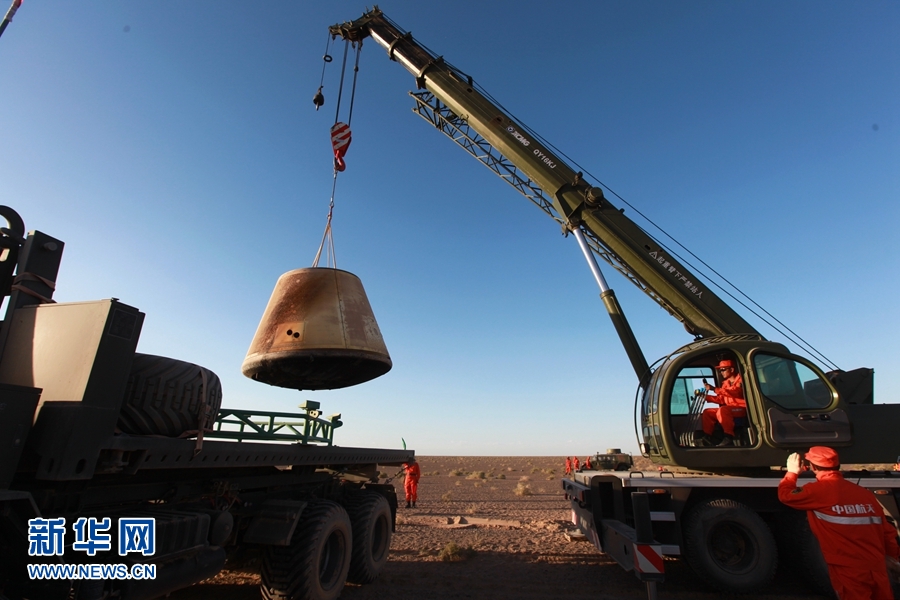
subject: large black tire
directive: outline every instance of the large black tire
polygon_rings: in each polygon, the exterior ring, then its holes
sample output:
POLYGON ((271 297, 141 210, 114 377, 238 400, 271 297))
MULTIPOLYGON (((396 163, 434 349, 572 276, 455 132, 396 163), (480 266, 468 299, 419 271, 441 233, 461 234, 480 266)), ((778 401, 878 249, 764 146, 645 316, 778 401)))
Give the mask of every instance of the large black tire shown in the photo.
POLYGON ((747 506, 729 499, 714 499, 699 504, 690 511, 684 521, 683 532, 683 551, 686 561, 702 580, 719 590, 731 593, 747 593, 756 591, 767 585, 773 579, 777 565, 777 546, 769 528, 763 520, 747 506))
POLYGON ((346 507, 352 524, 353 546, 348 581, 359 584, 367 584, 375 581, 388 561, 392 534, 392 519, 390 507, 386 498, 379 493, 369 491, 353 495, 348 499, 346 507))
POLYGON ((344 508, 333 502, 325 500, 317 500, 309 503, 303 512, 288 547, 266 546, 261 571, 261 595, 264 600, 333 600, 339 597, 346 581, 351 560, 352 534, 350 519, 344 508))
POLYGON ((805 511, 788 510, 779 517, 778 524, 778 540, 782 548, 782 556, 791 557, 791 566, 806 582, 812 591, 828 598, 837 598, 831 585, 827 565, 824 559, 817 539, 810 529, 808 520, 805 511))
POLYGON ((206 415, 206 426, 210 427, 221 405, 222 389, 219 378, 212 371, 191 363, 164 357, 135 353, 118 422, 119 429, 126 433, 142 435, 159 435, 177 437, 185 432, 199 429, 201 415, 206 415))

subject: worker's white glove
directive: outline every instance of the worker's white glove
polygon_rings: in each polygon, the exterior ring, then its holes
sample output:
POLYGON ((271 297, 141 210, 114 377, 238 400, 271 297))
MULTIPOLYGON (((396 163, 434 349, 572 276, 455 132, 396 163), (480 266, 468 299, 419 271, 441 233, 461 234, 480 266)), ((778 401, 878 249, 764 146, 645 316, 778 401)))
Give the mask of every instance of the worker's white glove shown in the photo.
POLYGON ((796 474, 800 474, 801 470, 801 456, 797 453, 793 453, 788 457, 786 467, 788 472, 796 474))

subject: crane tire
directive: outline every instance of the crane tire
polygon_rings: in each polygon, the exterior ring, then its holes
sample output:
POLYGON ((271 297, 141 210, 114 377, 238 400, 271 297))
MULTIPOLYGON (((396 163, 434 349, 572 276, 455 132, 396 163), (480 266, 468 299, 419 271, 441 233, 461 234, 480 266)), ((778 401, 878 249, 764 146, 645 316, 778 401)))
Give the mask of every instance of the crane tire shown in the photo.
POLYGON ((222 388, 219 378, 212 371, 191 363, 165 357, 135 353, 118 422, 118 428, 125 433, 141 435, 157 435, 177 437, 188 431, 197 431, 200 426, 200 414, 207 414, 206 427, 210 427, 221 405, 222 397, 222 388))
POLYGON ((352 531, 349 517, 345 509, 335 502, 324 500, 310 501, 304 510, 293 534, 289 546, 267 546, 263 555, 260 590, 263 600, 334 600, 339 597, 346 581, 350 564, 352 543, 352 531))
POLYGON ((828 598, 836 598, 830 579, 828 570, 817 539, 810 529, 808 520, 804 511, 790 510, 782 515, 778 525, 780 532, 779 539, 784 549, 783 555, 792 557, 792 568, 801 575, 812 591, 828 598))
POLYGON ((358 584, 367 584, 375 581, 388 561, 392 534, 392 518, 390 506, 386 498, 377 492, 363 491, 349 497, 345 505, 352 525, 353 543, 348 581, 358 584))
POLYGON ((745 505, 729 499, 713 499, 700 503, 691 510, 685 519, 683 530, 684 542, 683 553, 688 564, 703 580, 721 591, 732 593, 745 593, 757 591, 767 585, 773 579, 777 565, 777 545, 768 526, 759 515, 745 505))

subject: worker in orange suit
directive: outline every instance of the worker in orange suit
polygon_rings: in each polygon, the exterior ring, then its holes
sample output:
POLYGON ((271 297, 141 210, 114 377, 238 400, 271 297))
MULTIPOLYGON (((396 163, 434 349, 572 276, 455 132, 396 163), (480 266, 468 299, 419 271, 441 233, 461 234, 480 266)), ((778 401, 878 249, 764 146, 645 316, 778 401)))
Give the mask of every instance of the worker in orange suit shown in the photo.
POLYGON ((406 508, 415 508, 417 499, 417 490, 418 484, 421 474, 420 468, 414 456, 409 463, 402 464, 405 474, 405 480, 404 485, 406 500, 406 508))
POLYGON ((572 471, 572 466, 570 458, 567 456, 565 460, 565 475, 570 475, 572 471))
POLYGON ((778 496, 781 502, 793 508, 806 511, 811 530, 817 538, 828 569, 832 586, 840 600, 893 600, 888 569, 897 570, 900 554, 894 526, 887 521, 882 507, 872 492, 845 479, 839 471, 839 457, 835 450, 822 446, 811 447, 803 459, 797 452, 787 458, 787 472, 779 485, 778 496), (817 480, 797 488, 799 472, 810 467, 817 480))
POLYGON ((701 416, 703 432, 707 443, 714 431, 717 422, 721 425, 724 435, 723 439, 718 443, 717 447, 734 446, 734 418, 746 416, 746 405, 742 385, 742 376, 737 370, 733 360, 721 360, 716 368, 722 378, 722 386, 717 388, 705 382, 707 390, 715 393, 715 396, 706 395, 706 401, 717 404, 719 408, 709 408, 704 410, 701 416))
POLYGON ((586 456, 584 464, 584 469, 589 471, 592 470, 592 465, 590 460, 590 456, 586 456))
POLYGON ((574 471, 578 471, 580 467, 580 462, 577 456, 573 457, 573 469, 574 471))

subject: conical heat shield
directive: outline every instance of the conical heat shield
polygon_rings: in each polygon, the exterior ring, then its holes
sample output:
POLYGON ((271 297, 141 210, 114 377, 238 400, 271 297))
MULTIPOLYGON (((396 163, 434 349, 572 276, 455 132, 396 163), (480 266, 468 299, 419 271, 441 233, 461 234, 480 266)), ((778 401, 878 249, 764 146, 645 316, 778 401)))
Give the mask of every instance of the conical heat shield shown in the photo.
POLYGON ((359 277, 346 271, 328 268, 304 268, 287 272, 279 278, 242 366, 243 374, 252 379, 275 386, 305 390, 337 389, 365 382, 387 373, 393 365, 359 277))

